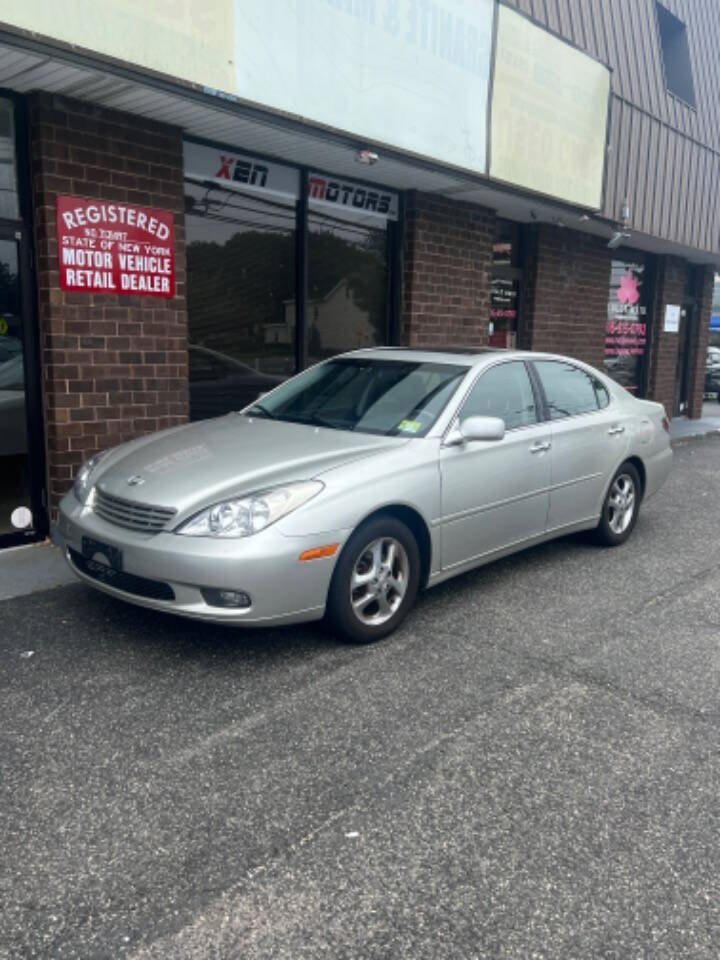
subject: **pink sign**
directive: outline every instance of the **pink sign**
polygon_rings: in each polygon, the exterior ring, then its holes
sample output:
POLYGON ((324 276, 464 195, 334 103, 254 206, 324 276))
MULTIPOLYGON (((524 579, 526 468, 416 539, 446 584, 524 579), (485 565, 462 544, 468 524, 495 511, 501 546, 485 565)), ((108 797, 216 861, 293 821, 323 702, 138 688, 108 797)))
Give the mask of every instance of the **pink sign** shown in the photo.
POLYGON ((57 196, 57 223, 60 288, 67 291, 172 298, 175 294, 174 229, 173 216, 168 211, 144 208, 128 204, 64 196, 57 196))

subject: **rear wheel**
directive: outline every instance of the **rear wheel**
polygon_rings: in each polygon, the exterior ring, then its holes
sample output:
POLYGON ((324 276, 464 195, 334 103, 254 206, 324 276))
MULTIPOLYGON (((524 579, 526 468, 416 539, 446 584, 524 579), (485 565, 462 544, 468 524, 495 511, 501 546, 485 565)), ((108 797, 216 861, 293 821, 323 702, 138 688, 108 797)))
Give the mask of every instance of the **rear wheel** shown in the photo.
POLYGON ((391 516, 380 516, 360 526, 346 543, 334 572, 328 596, 327 619, 332 630, 341 638, 355 643, 371 643, 388 635, 398 627, 412 607, 418 592, 420 573, 420 552, 413 534, 404 523, 391 516))
POLYGON ((637 520, 642 492, 640 477, 633 464, 626 462, 619 468, 612 481, 606 495, 600 520, 595 532, 596 538, 600 543, 611 546, 616 546, 625 542, 632 532, 637 520))

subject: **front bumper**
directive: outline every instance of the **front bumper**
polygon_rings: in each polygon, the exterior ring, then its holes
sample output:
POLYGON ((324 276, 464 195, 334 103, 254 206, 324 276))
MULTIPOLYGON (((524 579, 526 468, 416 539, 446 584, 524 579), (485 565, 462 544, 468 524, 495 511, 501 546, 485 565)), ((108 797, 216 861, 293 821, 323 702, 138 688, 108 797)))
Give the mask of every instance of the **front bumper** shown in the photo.
POLYGON ((140 533, 108 523, 80 504, 73 494, 68 494, 60 504, 57 532, 72 570, 81 580, 102 591, 138 605, 203 620, 249 626, 276 625, 320 619, 324 614, 329 585, 337 556, 302 562, 298 558, 304 551, 329 543, 343 543, 350 531, 343 530, 305 536, 285 536, 275 525, 251 537, 234 540, 189 537, 166 532, 151 534, 140 533), (122 570, 131 576, 124 580, 132 586, 132 577, 169 585, 175 599, 158 599, 122 589, 88 575, 73 562, 72 551, 82 555, 82 537, 87 537, 122 551, 122 570), (243 591, 251 598, 251 605, 245 608, 219 607, 207 603, 202 594, 202 588, 243 591))

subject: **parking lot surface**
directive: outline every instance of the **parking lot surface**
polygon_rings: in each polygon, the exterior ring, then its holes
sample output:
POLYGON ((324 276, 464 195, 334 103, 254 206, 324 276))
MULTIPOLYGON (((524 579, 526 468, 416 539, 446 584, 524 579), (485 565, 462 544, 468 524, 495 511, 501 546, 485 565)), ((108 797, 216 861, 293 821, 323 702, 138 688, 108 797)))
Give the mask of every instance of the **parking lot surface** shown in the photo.
POLYGON ((710 438, 677 446, 674 473, 663 492, 645 505, 632 540, 617 550, 595 547, 584 536, 563 539, 475 571, 426 593, 399 633, 374 647, 341 646, 315 626, 248 632, 193 623, 129 606, 75 584, 0 602, 0 901, 0 957, 165 960, 176 958, 272 958, 352 960, 519 958, 716 959, 720 953, 720 482, 720 439, 710 438))

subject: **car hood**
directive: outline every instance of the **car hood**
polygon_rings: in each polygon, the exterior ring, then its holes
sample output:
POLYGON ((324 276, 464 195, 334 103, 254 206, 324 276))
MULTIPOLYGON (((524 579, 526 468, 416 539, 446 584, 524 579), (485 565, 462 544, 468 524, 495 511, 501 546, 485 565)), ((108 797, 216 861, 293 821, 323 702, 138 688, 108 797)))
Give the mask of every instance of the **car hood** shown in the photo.
POLYGON ((410 442, 404 438, 377 436, 231 414, 212 420, 202 421, 133 441, 111 451, 97 467, 93 481, 101 491, 134 502, 174 508, 180 516, 189 511, 216 502, 224 497, 253 492, 285 482, 312 478, 353 460, 379 454, 410 442))

